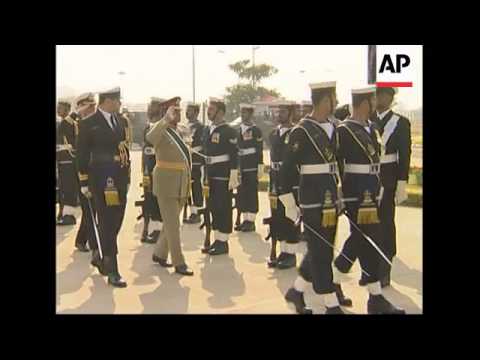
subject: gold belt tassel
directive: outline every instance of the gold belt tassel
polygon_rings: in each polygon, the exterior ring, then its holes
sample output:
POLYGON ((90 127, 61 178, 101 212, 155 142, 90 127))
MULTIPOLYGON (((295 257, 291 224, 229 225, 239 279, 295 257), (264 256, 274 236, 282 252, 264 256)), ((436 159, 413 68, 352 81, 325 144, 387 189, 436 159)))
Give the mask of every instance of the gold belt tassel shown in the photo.
POLYGON ((323 209, 322 214, 322 227, 331 227, 336 225, 337 221, 337 217, 336 208, 330 208, 328 209, 323 209))
POLYGON ((380 222, 378 216, 378 212, 376 207, 362 207, 364 208, 359 208, 358 212, 357 221, 358 224, 376 224, 380 222))

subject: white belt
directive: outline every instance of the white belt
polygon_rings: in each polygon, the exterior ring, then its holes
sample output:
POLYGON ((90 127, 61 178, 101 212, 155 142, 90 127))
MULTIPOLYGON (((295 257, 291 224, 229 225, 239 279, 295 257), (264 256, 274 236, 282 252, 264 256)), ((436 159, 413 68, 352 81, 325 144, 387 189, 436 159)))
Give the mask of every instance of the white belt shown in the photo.
POLYGON ((59 151, 69 150, 72 150, 72 146, 71 144, 67 144, 65 145, 56 145, 56 149, 57 153, 59 151))
POLYGON ((395 153, 391 154, 385 154, 381 156, 381 161, 380 159, 381 164, 392 163, 397 162, 398 158, 398 153, 395 153))
POLYGON ((363 174, 379 174, 380 170, 380 164, 376 163, 377 164, 345 164, 344 170, 346 173, 363 174))
POLYGON ((202 150, 202 146, 195 146, 197 147, 192 147, 192 151, 198 152, 202 150))
POLYGON ((192 165, 196 166, 200 166, 203 164, 201 163, 197 163, 193 162, 192 165))
POLYGON ((274 170, 280 170, 280 168, 282 164, 281 160, 280 162, 272 162, 271 165, 271 169, 274 170))
POLYGON ((153 147, 145 147, 144 150, 144 154, 147 155, 155 155, 155 152, 153 147))
POLYGON ((248 168, 244 169, 241 169, 242 172, 249 172, 258 171, 258 168, 248 168))
POLYGON ((214 180, 229 181, 229 178, 219 177, 210 177, 212 178, 208 178, 214 180))
POLYGON ((335 174, 337 169, 337 164, 335 163, 325 163, 325 164, 303 165, 301 165, 300 172, 300 174, 335 174))
POLYGON ((226 162, 230 160, 230 158, 228 154, 223 154, 225 155, 213 156, 208 156, 205 158, 206 164, 210 165, 218 163, 226 162))
POLYGON ((248 155, 256 153, 256 148, 252 147, 252 148, 239 149, 238 155, 242 156, 248 155))

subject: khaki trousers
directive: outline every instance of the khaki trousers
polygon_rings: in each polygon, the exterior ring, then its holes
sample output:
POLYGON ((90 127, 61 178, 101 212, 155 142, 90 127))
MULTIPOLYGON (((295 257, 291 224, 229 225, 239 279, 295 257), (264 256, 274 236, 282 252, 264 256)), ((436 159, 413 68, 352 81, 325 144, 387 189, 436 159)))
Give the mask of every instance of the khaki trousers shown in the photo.
POLYGON ((160 258, 167 260, 170 251, 173 266, 177 266, 185 264, 185 260, 182 252, 180 238, 180 214, 188 198, 181 198, 157 196, 159 207, 161 211, 163 222, 163 227, 158 241, 155 247, 154 254, 160 258))

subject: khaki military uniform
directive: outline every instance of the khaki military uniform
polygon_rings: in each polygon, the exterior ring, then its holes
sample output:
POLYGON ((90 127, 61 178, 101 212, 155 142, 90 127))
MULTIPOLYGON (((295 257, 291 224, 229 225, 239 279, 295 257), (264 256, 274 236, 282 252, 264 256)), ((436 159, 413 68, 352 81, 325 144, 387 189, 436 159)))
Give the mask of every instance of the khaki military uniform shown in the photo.
POLYGON ((153 182, 152 190, 158 201, 160 209, 162 209, 162 215, 164 226, 158 242, 153 253, 160 258, 166 260, 170 251, 172 263, 175 267, 186 263, 181 250, 180 233, 180 213, 190 194, 191 172, 191 154, 188 148, 177 131, 169 127, 165 117, 153 125, 146 135, 146 139, 154 146, 156 159, 156 165, 153 171, 153 182))

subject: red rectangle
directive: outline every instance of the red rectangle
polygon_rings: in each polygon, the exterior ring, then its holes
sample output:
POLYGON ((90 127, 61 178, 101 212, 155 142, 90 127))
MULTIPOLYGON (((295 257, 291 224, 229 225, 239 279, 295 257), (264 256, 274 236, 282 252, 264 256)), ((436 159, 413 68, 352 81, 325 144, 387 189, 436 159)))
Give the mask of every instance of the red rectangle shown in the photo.
POLYGON ((411 82, 376 82, 376 86, 379 87, 413 87, 413 83, 411 82))

